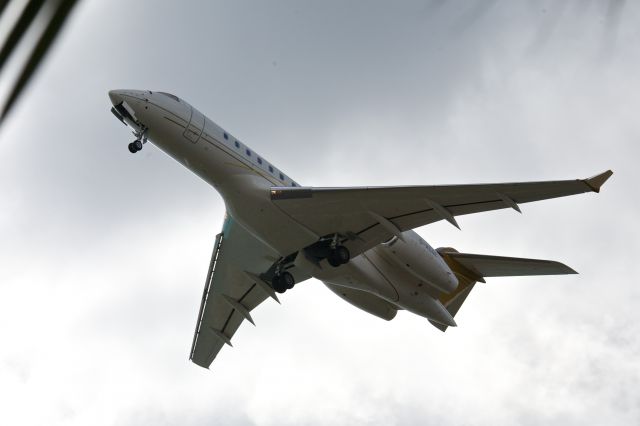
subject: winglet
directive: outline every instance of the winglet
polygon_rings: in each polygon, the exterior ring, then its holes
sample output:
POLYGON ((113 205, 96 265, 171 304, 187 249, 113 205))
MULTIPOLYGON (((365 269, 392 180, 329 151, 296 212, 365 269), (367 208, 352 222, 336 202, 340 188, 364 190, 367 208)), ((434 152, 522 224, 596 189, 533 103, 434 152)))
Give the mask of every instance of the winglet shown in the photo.
POLYGON ((601 186, 614 174, 610 169, 606 171, 597 175, 584 180, 582 181, 590 187, 593 192, 599 193, 601 186))

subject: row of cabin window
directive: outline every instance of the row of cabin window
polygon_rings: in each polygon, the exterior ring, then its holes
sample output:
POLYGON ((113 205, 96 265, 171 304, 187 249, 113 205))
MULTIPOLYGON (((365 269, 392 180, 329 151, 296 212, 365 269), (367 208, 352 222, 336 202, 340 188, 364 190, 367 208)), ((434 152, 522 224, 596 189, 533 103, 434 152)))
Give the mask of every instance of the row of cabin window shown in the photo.
MULTIPOLYGON (((250 157, 252 155, 251 151, 247 148, 245 149, 246 155, 250 157)), ((235 140, 234 144, 236 148, 240 149, 240 145, 239 141, 235 140)), ((258 157, 257 156, 257 160, 258 164, 262 165, 264 163, 263 162, 262 158, 258 157)), ((273 174, 274 170, 273 166, 269 165, 268 166, 269 172, 273 174)), ((226 141, 230 138, 226 132, 223 134, 226 141)), ((280 180, 284 181, 284 177, 283 173, 279 173, 280 180)), ((295 182, 292 182, 292 186, 297 186, 295 182)))

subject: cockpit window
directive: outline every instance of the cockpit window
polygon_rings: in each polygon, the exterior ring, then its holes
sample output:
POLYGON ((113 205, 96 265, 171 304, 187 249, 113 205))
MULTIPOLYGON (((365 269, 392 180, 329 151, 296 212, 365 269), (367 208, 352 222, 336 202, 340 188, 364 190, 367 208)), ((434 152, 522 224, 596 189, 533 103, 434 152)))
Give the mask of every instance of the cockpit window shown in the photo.
POLYGON ((164 92, 156 92, 158 93, 169 97, 174 100, 178 102, 180 102, 180 100, 177 96, 164 92))

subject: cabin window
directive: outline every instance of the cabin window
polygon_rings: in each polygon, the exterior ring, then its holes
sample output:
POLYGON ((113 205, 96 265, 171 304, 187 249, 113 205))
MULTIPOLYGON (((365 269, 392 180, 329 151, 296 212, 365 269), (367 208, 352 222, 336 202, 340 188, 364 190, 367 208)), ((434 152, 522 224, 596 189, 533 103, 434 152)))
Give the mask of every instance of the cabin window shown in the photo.
POLYGON ((223 135, 224 139, 227 140, 228 140, 228 134, 225 132, 223 135))
POLYGON ((297 186, 295 182, 292 182, 291 185, 292 187, 296 187, 297 186))
POLYGON ((273 167, 272 167, 270 164, 268 168, 270 173, 273 173, 274 171, 273 167))
POLYGON ((246 149, 246 154, 247 156, 251 156, 252 155, 250 150, 248 149, 246 149))
POLYGON ((234 144, 236 148, 239 148, 240 147, 240 143, 236 140, 234 144))
POLYGON ((263 162, 261 158, 259 156, 257 159, 258 164, 262 164, 263 162))
POLYGON ((281 173, 279 174, 280 180, 283 180, 284 182, 284 175, 281 173))

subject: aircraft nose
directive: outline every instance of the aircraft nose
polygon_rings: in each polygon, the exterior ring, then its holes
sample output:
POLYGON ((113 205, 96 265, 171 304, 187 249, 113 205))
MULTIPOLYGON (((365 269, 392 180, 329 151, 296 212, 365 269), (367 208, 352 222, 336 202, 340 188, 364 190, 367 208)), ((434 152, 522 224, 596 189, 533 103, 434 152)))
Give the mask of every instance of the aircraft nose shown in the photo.
POLYGON ((109 97, 111 101, 114 106, 120 104, 123 100, 123 91, 119 90, 112 90, 108 92, 109 97))
POLYGON ((147 101, 150 93, 149 91, 137 90, 112 90, 108 92, 108 93, 111 100, 114 106, 122 102, 126 98, 130 104, 134 103, 137 101, 147 101))

